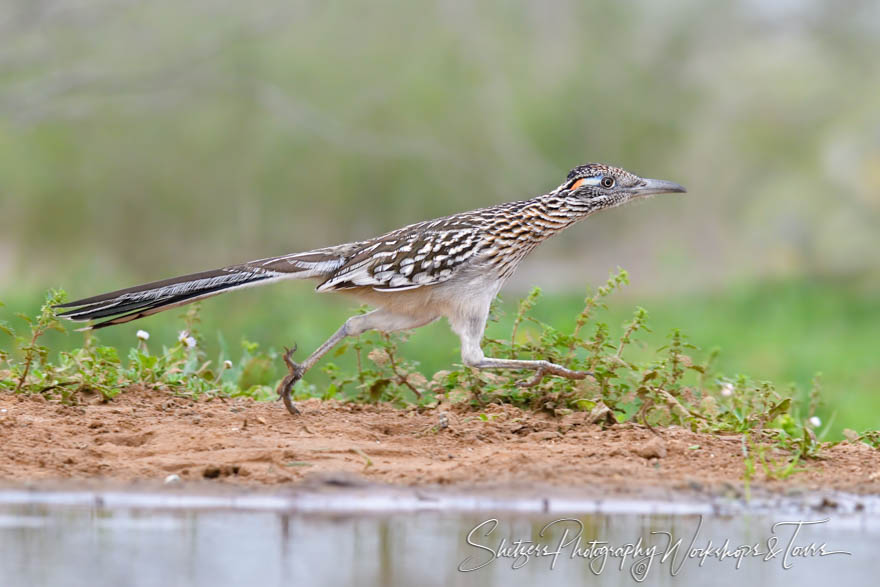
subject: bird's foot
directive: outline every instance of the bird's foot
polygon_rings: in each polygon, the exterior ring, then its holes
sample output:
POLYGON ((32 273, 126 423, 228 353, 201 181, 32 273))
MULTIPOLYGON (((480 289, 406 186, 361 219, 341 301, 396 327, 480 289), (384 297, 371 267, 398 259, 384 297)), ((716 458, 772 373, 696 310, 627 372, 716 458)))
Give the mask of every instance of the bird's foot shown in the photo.
POLYGON ((548 362, 538 367, 535 372, 534 376, 528 379, 517 382, 517 386, 524 388, 528 388, 536 386, 542 381, 545 376, 549 374, 576 380, 581 380, 594 374, 587 371, 574 371, 553 363, 548 362))
POLYGON ((292 355, 297 351, 297 345, 295 344, 291 349, 285 348, 283 359, 287 367, 289 372, 280 383, 277 389, 278 396, 280 397, 289 413, 293 415, 300 415, 301 413, 294 404, 291 397, 292 388, 303 376, 305 371, 303 367, 292 360, 292 355))

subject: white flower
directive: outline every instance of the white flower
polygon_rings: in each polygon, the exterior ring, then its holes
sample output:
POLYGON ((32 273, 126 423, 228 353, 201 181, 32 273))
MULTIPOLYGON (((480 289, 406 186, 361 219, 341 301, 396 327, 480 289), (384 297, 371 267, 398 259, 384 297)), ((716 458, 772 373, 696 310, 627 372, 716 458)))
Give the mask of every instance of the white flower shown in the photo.
POLYGON ((137 339, 142 340, 140 341, 145 341, 149 340, 150 336, 150 335, 147 331, 143 330, 138 330, 136 334, 137 339))
POLYGON ((721 384, 721 392, 720 392, 723 397, 729 397, 733 395, 734 388, 733 384, 729 383, 730 382, 726 382, 721 384))
POLYGON ((189 335, 188 331, 184 330, 179 332, 178 337, 178 341, 181 342, 185 342, 185 341, 189 335))
POLYGON ((813 416, 808 419, 808 423, 814 428, 817 428, 821 426, 821 419, 817 416, 813 416))
POLYGON ((187 336, 183 341, 185 345, 189 348, 195 348, 197 344, 197 342, 195 338, 191 336, 187 336))
POLYGON ((233 365, 232 361, 227 359, 227 360, 224 361, 223 365, 224 369, 230 369, 234 366, 233 365))

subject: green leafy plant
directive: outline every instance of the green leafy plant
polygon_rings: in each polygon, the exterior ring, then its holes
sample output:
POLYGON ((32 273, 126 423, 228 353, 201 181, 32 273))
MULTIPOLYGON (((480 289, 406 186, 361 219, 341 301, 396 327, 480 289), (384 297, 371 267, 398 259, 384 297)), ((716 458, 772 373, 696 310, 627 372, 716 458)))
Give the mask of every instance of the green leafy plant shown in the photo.
MULTIPOLYGON (((760 469, 768 478, 784 478, 796 471, 799 461, 816 456, 822 447, 819 421, 815 415, 821 394, 821 381, 816 377, 806 403, 799 402, 793 390, 783 394, 770 382, 756 381, 745 375, 727 376, 715 372, 717 348, 698 360, 699 350, 677 328, 668 333, 666 344, 650 352, 641 337, 649 331, 647 310, 637 306, 630 319, 614 328, 601 319, 608 297, 628 283, 628 274, 621 269, 585 298, 581 310, 572 318, 570 330, 552 327, 533 316, 540 309, 541 291, 536 288, 516 305, 508 336, 483 340, 487 355, 550 360, 573 370, 587 371, 592 375, 580 381, 548 376, 530 388, 522 385, 524 373, 513 371, 481 371, 461 366, 431 374, 422 373, 418 363, 407 359, 399 352, 407 333, 388 335, 372 332, 340 344, 333 357, 353 354, 357 368, 350 373, 327 361, 321 368, 331 382, 321 388, 302 380, 295 389, 297 400, 309 397, 430 407, 441 401, 470 404, 483 419, 487 403, 507 403, 528 409, 546 411, 559 416, 578 411, 594 412, 602 422, 631 421, 650 427, 677 425, 701 432, 742 434, 746 481, 760 469), (788 456, 768 451, 768 445, 788 456)), ((136 344, 125 353, 100 345, 94 333, 86 332, 83 345, 50 361, 48 349, 39 340, 48 330, 65 330, 53 315, 52 306, 64 300, 64 292, 52 290, 36 317, 18 315, 30 332, 20 337, 5 320, 0 327, 14 342, 12 351, 0 354, 0 389, 17 393, 38 393, 53 396, 64 402, 75 402, 81 393, 99 393, 107 401, 130 386, 148 387, 190 397, 243 395, 272 400, 279 377, 279 352, 261 349, 258 343, 243 340, 236 361, 222 339, 216 363, 205 356, 198 303, 190 306, 181 316, 184 327, 175 341, 160 347, 140 330, 136 344)), ((874 431, 850 439, 878 446, 880 438, 874 431)), ((496 302, 489 317, 496 324, 502 312, 496 302)))
POLYGON ((235 364, 222 352, 214 369, 202 350, 198 304, 193 304, 182 317, 185 327, 172 345, 163 346, 157 354, 151 354, 148 333, 138 331, 138 344, 128 350, 124 362, 116 348, 100 345, 94 332, 86 331, 83 346, 72 351, 60 352, 55 362, 48 361, 48 348, 39 344, 40 337, 50 330, 65 332, 63 325, 54 317, 53 306, 64 301, 64 292, 52 290, 49 294, 39 314, 34 318, 18 315, 30 328, 29 336, 18 336, 7 322, 0 323, 0 329, 14 340, 13 351, 0 355, 0 361, 9 368, 0 371, 0 389, 17 393, 38 393, 58 397, 63 403, 72 403, 81 393, 98 393, 107 401, 133 385, 163 389, 176 394, 195 398, 204 395, 247 395, 263 399, 274 396, 276 352, 260 353, 256 344, 243 340, 241 358, 235 364))
POLYGON ((34 318, 18 312, 16 316, 28 324, 30 332, 28 336, 18 336, 11 326, 5 321, 0 322, 0 330, 15 339, 15 345, 23 359, 17 363, 11 363, 9 354, 5 353, 0 357, 4 362, 9 363, 12 368, 8 374, 8 379, 4 377, 5 387, 14 386, 14 392, 20 392, 36 378, 35 386, 45 382, 43 375, 49 352, 48 348, 39 344, 37 340, 49 330, 65 331, 54 315, 53 306, 64 302, 66 295, 62 290, 50 290, 39 314, 34 318))

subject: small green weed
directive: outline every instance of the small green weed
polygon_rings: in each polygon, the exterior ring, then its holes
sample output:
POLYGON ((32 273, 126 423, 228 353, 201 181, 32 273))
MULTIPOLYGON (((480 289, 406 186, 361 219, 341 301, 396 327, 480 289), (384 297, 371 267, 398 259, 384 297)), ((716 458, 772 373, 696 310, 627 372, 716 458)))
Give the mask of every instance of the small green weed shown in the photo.
MULTIPOLYGON (((354 354, 357 370, 347 373, 328 360, 321 367, 331 383, 321 389, 302 381, 295 390, 295 398, 319 397, 362 402, 390 402, 399 406, 436 406, 440 401, 469 403, 482 421, 490 418, 482 407, 492 403, 507 403, 560 416, 577 411, 594 412, 605 422, 632 421, 651 427, 677 425, 699 432, 743 434, 743 456, 747 483, 759 468, 770 478, 784 479, 798 470, 797 464, 820 451, 822 425, 815 413, 820 400, 821 381, 816 377, 806 406, 798 403, 792 390, 780 393, 772 383, 754 380, 745 375, 725 376, 716 372, 717 349, 698 359, 699 351, 678 329, 670 331, 665 344, 641 361, 632 360, 634 346, 645 348, 640 335, 649 331, 647 310, 638 306, 629 319, 615 328, 600 319, 608 297, 628 283, 627 272, 620 270, 585 298, 568 331, 554 328, 532 316, 542 297, 537 288, 519 302, 508 336, 483 340, 487 356, 545 359, 575 370, 589 371, 592 376, 580 381, 549 377, 527 389, 518 384, 529 373, 480 371, 461 366, 431 374, 422 373, 417 362, 402 357, 399 350, 408 335, 371 333, 343 342, 332 355, 354 354)), ((82 393, 99 393, 107 401, 131 385, 146 386, 190 397, 221 395, 274 399, 281 357, 275 349, 261 350, 257 343, 243 340, 235 361, 222 337, 219 356, 213 361, 204 354, 198 304, 190 305, 181 317, 184 327, 177 339, 159 347, 145 331, 138 331, 136 343, 124 353, 98 343, 97 335, 86 331, 83 345, 50 361, 48 350, 38 342, 48 330, 66 331, 51 309, 66 298, 64 292, 52 290, 36 317, 17 315, 25 323, 25 334, 19 335, 8 322, 0 321, 0 330, 14 340, 11 352, 0 352, 0 390, 17 393, 44 394, 72 404, 82 393)), ((878 432, 848 433, 848 439, 880 446, 878 432)), ((497 322, 500 309, 494 305, 489 320, 497 322)))
POLYGON ((198 304, 193 304, 182 317, 185 327, 172 345, 163 347, 156 355, 151 352, 148 333, 141 330, 137 333, 137 345, 129 349, 124 362, 116 348, 100 345, 94 332, 86 331, 83 346, 69 352, 61 352, 55 362, 48 361, 48 349, 37 342, 49 330, 66 331, 63 325, 54 315, 53 306, 64 301, 65 292, 53 290, 49 292, 38 316, 16 315, 29 326, 30 333, 20 337, 7 322, 0 322, 0 329, 15 340, 12 352, 0 354, 0 383, 0 390, 22 393, 38 393, 56 397, 64 403, 74 403, 79 393, 99 393, 108 401, 129 386, 136 385, 158 388, 194 398, 203 395, 250 396, 263 400, 274 396, 276 352, 260 353, 256 343, 242 341, 242 352, 237 364, 229 359, 225 346, 214 368, 201 349, 198 304))

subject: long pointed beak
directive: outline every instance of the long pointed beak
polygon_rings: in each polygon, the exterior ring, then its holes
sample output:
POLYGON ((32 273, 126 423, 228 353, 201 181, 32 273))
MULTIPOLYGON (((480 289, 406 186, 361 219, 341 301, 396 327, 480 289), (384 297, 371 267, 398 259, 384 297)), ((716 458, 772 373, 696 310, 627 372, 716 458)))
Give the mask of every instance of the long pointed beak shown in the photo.
POLYGON ((655 179, 644 179, 642 185, 638 186, 633 189, 634 193, 639 196, 667 193, 684 193, 688 190, 679 184, 670 181, 655 179))

